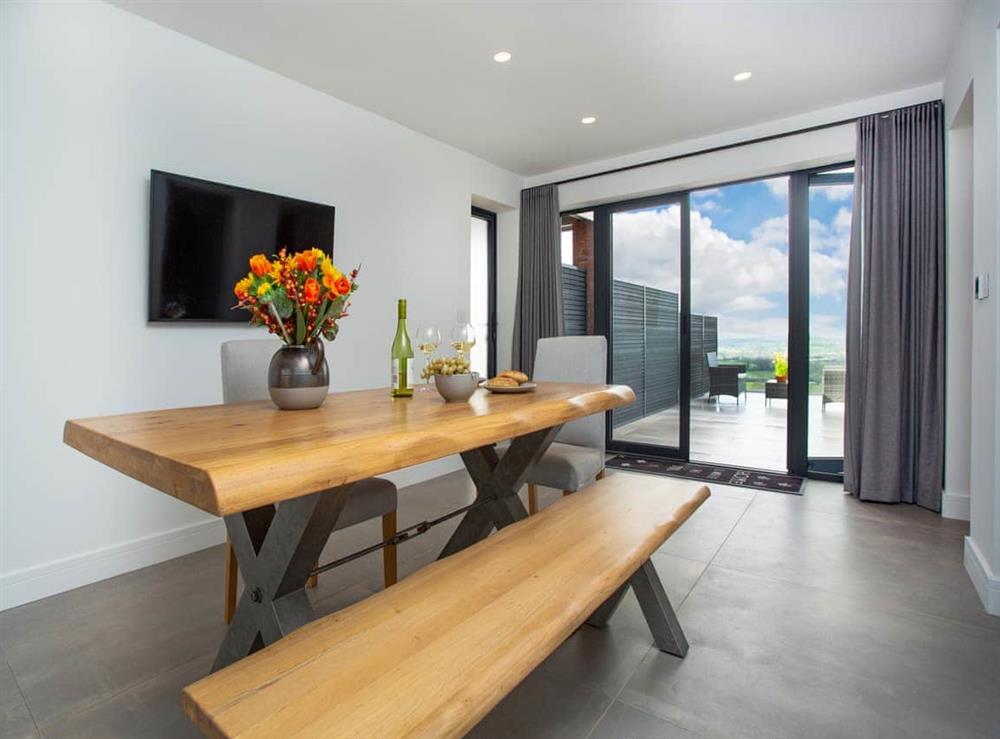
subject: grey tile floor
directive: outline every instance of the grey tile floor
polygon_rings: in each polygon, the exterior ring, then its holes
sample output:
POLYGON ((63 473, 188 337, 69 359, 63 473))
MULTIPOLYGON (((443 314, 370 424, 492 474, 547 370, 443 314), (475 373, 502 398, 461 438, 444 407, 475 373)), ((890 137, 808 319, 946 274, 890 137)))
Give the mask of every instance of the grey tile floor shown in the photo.
MULTIPOLYGON (((913 507, 861 504, 829 484, 809 482, 803 497, 713 485, 713 498, 653 557, 692 646, 685 660, 655 650, 635 599, 629 595, 606 630, 581 628, 472 731, 473 737, 574 737, 639 739, 649 737, 1000 737, 1000 619, 985 615, 961 564, 965 525, 913 507)), ((198 737, 179 708, 179 690, 206 672, 222 634, 222 548, 217 547, 0 613, 0 737, 198 737)), ((313 598, 320 612, 333 611, 380 589, 381 561, 375 554, 321 577, 313 598)), ((465 473, 455 473, 401 491, 400 520, 403 525, 434 516, 472 500, 472 490, 465 473)), ((433 560, 454 523, 400 547, 402 576, 433 560)), ((369 543, 380 533, 374 521, 337 534, 325 553, 331 558, 369 543)), ((543 504, 555 499, 557 491, 542 491, 543 504)))

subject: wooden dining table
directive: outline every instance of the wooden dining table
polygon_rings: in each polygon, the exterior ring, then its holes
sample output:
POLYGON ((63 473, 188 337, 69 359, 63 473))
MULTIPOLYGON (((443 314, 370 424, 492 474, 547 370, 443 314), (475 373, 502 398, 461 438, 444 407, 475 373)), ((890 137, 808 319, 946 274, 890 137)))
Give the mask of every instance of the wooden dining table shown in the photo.
POLYGON ((316 617, 304 589, 355 483, 364 479, 459 453, 478 491, 440 555, 448 556, 527 516, 518 494, 532 465, 542 456, 565 423, 634 402, 634 394, 628 386, 539 382, 534 393, 492 394, 480 388, 467 403, 445 403, 435 392, 418 392, 411 398, 391 398, 387 389, 334 393, 317 410, 281 411, 268 401, 151 411, 66 421, 64 442, 116 470, 213 515, 223 517, 244 581, 244 590, 212 669, 219 669, 277 640, 316 617), (511 444, 499 455, 495 444, 509 440, 511 444))

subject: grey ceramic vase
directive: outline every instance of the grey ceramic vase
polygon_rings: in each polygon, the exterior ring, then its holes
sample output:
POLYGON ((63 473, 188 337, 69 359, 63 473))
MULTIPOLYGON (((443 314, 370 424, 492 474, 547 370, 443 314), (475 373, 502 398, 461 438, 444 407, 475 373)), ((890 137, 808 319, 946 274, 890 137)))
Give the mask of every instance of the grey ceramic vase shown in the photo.
POLYGON ((280 409, 289 410, 313 409, 319 407, 327 397, 329 384, 329 369, 327 364, 322 340, 318 338, 311 343, 304 345, 283 345, 272 358, 268 372, 268 386, 271 399, 280 409))

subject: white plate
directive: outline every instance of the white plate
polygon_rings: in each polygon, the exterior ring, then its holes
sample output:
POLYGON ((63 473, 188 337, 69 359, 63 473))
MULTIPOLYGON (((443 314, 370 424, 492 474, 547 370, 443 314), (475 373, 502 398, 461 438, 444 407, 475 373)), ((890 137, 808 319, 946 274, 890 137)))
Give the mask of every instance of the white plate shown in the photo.
POLYGON ((479 385, 485 388, 490 392, 501 394, 516 394, 532 392, 537 388, 537 384, 533 382, 527 382, 515 387, 500 387, 492 388, 487 386, 485 381, 479 385))

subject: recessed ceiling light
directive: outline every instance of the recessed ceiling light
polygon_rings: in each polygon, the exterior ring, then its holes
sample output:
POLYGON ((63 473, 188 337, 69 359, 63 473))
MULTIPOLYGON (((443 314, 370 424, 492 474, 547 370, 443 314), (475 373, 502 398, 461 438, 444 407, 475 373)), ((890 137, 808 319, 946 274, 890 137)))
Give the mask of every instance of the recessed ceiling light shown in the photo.
POLYGON ((746 81, 752 77, 752 73, 748 71, 738 73, 733 76, 733 80, 739 82, 746 81))
POLYGON ((504 63, 510 61, 513 55, 508 51, 502 50, 495 53, 493 57, 496 62, 500 63, 504 63))
POLYGON ((587 125, 595 123, 597 119, 596 116, 589 115, 591 116, 586 116, 581 119, 581 123, 587 125))

